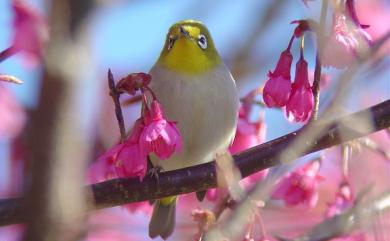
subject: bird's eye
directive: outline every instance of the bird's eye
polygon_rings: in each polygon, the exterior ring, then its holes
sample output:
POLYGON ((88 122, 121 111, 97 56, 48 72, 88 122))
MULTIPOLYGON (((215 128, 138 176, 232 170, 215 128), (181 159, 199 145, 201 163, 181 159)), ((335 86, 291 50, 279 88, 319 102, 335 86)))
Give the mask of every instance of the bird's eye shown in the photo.
POLYGON ((206 49, 207 47, 207 40, 205 36, 201 34, 200 34, 198 38, 198 44, 202 49, 206 49))
POLYGON ((168 39, 168 45, 167 49, 170 50, 173 46, 175 41, 175 37, 172 35, 170 35, 168 39))

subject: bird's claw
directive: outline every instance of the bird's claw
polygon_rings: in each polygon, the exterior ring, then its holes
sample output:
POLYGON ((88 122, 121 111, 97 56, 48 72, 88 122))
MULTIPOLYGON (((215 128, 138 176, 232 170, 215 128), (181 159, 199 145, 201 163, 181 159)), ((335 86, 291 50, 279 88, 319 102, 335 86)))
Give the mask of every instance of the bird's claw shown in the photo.
POLYGON ((160 166, 155 166, 151 168, 148 171, 148 175, 152 177, 153 178, 155 178, 158 183, 159 179, 159 174, 165 170, 160 166))

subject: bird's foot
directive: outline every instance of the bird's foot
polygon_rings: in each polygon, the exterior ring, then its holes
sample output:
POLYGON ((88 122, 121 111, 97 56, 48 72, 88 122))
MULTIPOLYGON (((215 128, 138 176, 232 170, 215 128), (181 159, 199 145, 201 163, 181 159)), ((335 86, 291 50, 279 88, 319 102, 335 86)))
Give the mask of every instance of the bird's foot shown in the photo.
POLYGON ((158 183, 159 179, 159 174, 162 172, 164 172, 164 169, 160 166, 155 166, 151 167, 148 171, 148 175, 152 177, 153 178, 155 178, 158 183))

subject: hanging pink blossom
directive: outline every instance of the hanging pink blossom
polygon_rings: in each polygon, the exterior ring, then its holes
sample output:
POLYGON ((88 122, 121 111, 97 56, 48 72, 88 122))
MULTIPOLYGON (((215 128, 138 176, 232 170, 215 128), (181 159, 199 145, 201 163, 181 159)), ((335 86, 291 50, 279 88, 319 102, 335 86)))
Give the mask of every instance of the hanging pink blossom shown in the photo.
POLYGON ((139 141, 140 135, 144 127, 143 124, 142 119, 138 119, 135 124, 129 137, 126 141, 115 146, 110 149, 98 159, 96 163, 92 167, 90 171, 90 179, 95 180, 107 179, 121 177, 139 177, 141 181, 146 174, 147 166, 147 154, 141 153, 139 145, 139 141))
POLYGON ((118 145, 110 149, 104 154, 97 159, 89 168, 87 173, 89 183, 93 183, 100 182, 118 177, 118 176, 115 170, 114 162, 115 160, 114 155, 119 151, 122 146, 118 145))
POLYGON ((312 90, 308 78, 308 65, 301 55, 300 59, 297 63, 296 67, 295 80, 292 86, 292 90, 288 102, 286 106, 286 112, 288 119, 298 122, 304 122, 308 120, 313 110, 314 104, 314 98, 312 90))
POLYGON ((124 143, 120 150, 116 153, 115 160, 114 164, 116 172, 119 177, 134 177, 138 176, 142 180, 146 174, 147 166, 147 156, 141 153, 138 143, 124 143))
POLYGON ((154 152, 158 157, 164 160, 169 158, 174 152, 179 152, 182 148, 182 139, 179 131, 176 125, 176 122, 169 121, 165 119, 160 103, 156 100, 153 100, 151 104, 151 110, 145 114, 145 127, 142 132, 140 136, 140 149, 142 154, 145 155, 149 154, 150 152, 154 152))
POLYGON ((296 170, 288 174, 280 181, 272 195, 272 199, 278 199, 283 200, 287 206, 295 206, 299 204, 302 204, 308 207, 314 207, 318 200, 318 192, 317 187, 319 181, 323 180, 323 177, 318 174, 320 167, 320 161, 316 160, 311 162, 307 164, 303 167, 296 170))
POLYGON ((285 106, 288 100, 291 89, 291 80, 290 71, 293 58, 290 52, 289 48, 282 52, 280 58, 274 71, 275 72, 269 72, 268 75, 269 78, 264 87, 263 93, 263 97, 265 104, 269 107, 281 107, 285 106))
POLYGON ((347 8, 347 12, 341 11, 334 12, 332 29, 323 50, 321 61, 323 66, 330 66, 341 69, 351 65, 355 59, 367 50, 371 42, 371 38, 367 32, 361 27, 365 25, 358 24, 356 15, 353 13, 348 13, 351 8, 347 8))

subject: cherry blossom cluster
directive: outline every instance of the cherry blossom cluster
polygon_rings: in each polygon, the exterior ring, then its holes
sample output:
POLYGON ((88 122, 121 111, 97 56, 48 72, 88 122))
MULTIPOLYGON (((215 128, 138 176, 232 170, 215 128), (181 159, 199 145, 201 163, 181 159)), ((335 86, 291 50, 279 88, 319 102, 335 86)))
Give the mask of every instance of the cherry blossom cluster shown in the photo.
POLYGON ((353 62, 364 54, 371 44, 371 36, 364 30, 370 26, 368 25, 361 24, 357 16, 355 8, 355 0, 346 0, 345 4, 339 3, 334 7, 333 20, 331 32, 326 37, 326 41, 321 60, 324 67, 334 67, 340 69, 350 66, 353 62))
POLYGON ((290 74, 293 57, 290 51, 295 36, 293 35, 286 50, 282 52, 276 67, 274 71, 267 74, 269 78, 264 87, 263 94, 264 103, 269 107, 275 107, 280 108, 285 107, 287 117, 297 122, 305 122, 310 118, 314 104, 314 98, 313 93, 308 76, 308 63, 305 61, 303 53, 303 46, 301 46, 300 57, 296 65, 295 76, 294 83, 291 83, 291 74, 290 74))
MULTIPOLYGON (((290 49, 295 38, 302 38, 302 44, 305 32, 310 30, 316 32, 318 37, 319 26, 312 20, 297 20, 291 22, 298 25, 295 29, 292 37, 286 50, 282 52, 274 71, 267 74, 269 78, 265 84, 263 94, 264 103, 269 107, 284 108, 288 119, 297 122, 305 122, 311 117, 314 106, 314 99, 312 87, 309 82, 308 64, 304 58, 303 51, 303 44, 301 46, 299 59, 296 65, 294 83, 291 82, 291 67, 293 59, 290 49)), ((325 34, 323 50, 318 52, 321 54, 321 64, 326 67, 344 68, 349 66, 357 59, 365 53, 370 45, 371 41, 370 37, 363 29, 369 27, 360 23, 357 17, 353 0, 335 2, 333 17, 333 21, 331 30, 329 34, 325 34)))
POLYGON ((109 179, 117 177, 139 177, 141 181, 146 174, 147 168, 147 158, 149 154, 153 153, 162 160, 166 160, 175 152, 179 152, 182 148, 183 142, 178 128, 175 122, 166 119, 161 105, 154 93, 148 86, 151 80, 151 75, 143 73, 135 73, 127 76, 119 81, 116 87, 120 93, 128 93, 134 95, 139 90, 142 96, 142 106, 141 117, 135 121, 135 123, 126 140, 118 144, 106 151, 94 164, 90 173, 90 179, 95 181, 109 179))

